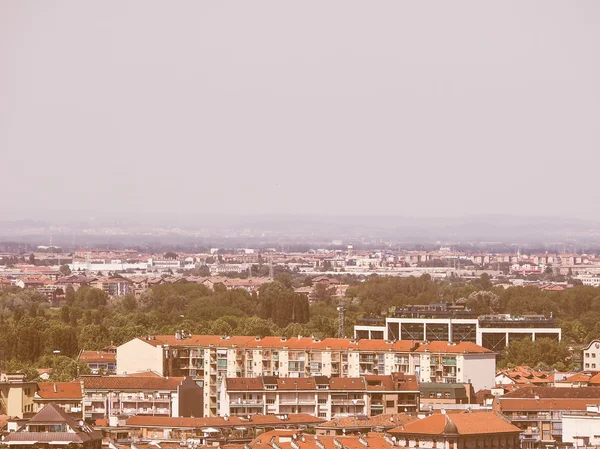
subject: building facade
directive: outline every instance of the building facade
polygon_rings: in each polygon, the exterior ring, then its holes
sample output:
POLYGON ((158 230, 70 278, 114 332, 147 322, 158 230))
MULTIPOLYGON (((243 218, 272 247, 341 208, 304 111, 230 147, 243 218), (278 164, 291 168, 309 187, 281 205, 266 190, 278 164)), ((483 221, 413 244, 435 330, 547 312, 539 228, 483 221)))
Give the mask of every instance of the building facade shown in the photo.
POLYGON ((284 414, 305 413, 329 420, 337 417, 361 415, 369 416, 407 412, 416 413, 419 408, 419 392, 416 377, 399 373, 392 375, 374 375, 355 378, 331 378, 324 376, 301 378, 285 378, 269 376, 254 378, 226 378, 220 391, 219 416, 246 416, 250 414, 280 415, 284 414))
POLYGON ((174 336, 149 336, 143 339, 134 339, 117 348, 117 372, 123 374, 150 370, 166 376, 189 376, 203 383, 205 396, 204 407, 204 416, 217 416, 218 410, 220 380, 227 378, 268 376, 298 378, 321 376, 351 378, 367 375, 391 375, 396 372, 416 376, 422 382, 470 382, 476 390, 493 387, 496 353, 471 343, 434 342, 422 344, 415 341, 356 340, 333 338, 321 340, 305 337, 292 338, 276 337, 264 337, 188 335, 179 332, 174 336), (439 365, 443 368, 437 371, 439 365))

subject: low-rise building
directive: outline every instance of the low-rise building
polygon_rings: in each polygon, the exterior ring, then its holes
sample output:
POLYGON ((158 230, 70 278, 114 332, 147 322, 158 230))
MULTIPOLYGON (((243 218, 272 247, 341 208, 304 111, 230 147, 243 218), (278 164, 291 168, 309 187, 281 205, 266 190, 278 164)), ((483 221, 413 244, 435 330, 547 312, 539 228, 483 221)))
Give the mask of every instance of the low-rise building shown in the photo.
POLYGON ((292 429, 296 432, 323 424, 325 420, 306 414, 291 414, 287 415, 249 415, 244 417, 180 418, 176 418, 153 416, 133 416, 126 421, 126 425, 130 430, 131 436, 138 439, 153 440, 182 441, 193 440, 202 445, 215 445, 222 444, 228 441, 242 442, 249 442, 259 434, 268 429, 292 429))
POLYGON ((78 357, 78 361, 86 363, 90 368, 93 374, 116 374, 116 347, 110 347, 105 349, 102 351, 90 351, 82 350, 78 357))
POLYGON ((25 448, 38 448, 42 447, 50 449, 59 448, 63 449, 67 446, 74 445, 83 449, 101 449, 102 443, 102 433, 76 421, 57 405, 51 403, 46 405, 22 426, 17 430, 6 435, 0 443, 3 446, 25 448))
POLYGON ((500 412, 523 432, 522 436, 523 448, 538 448, 558 445, 563 442, 563 423, 562 418, 564 414, 581 413, 586 411, 589 404, 595 404, 600 403, 600 388, 594 387, 566 388, 550 387, 522 387, 495 398, 493 409, 500 412))
POLYGON ((37 382, 37 390, 34 396, 35 412, 41 411, 46 405, 52 403, 60 407, 73 418, 77 420, 83 419, 83 397, 80 383, 76 382, 37 382))
POLYGON ((393 429, 388 432, 396 437, 399 445, 405 448, 461 449, 466 448, 513 449, 520 449, 520 441, 519 437, 521 430, 493 412, 466 412, 449 415, 445 413, 435 414, 419 420, 411 422, 393 429))
POLYGON ((415 414, 400 413, 394 414, 386 414, 371 416, 361 415, 335 418, 316 427, 316 435, 329 435, 334 436, 363 433, 366 434, 373 431, 380 432, 385 432, 397 427, 418 419, 415 414))

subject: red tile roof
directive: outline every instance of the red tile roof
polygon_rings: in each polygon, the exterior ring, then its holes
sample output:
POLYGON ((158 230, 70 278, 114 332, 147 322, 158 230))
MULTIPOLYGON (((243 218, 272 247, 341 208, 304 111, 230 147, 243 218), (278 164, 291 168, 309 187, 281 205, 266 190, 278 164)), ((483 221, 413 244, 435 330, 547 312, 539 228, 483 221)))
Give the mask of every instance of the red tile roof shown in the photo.
MULTIPOLYGON (((288 338, 275 336, 263 337, 234 336, 224 337, 213 335, 193 335, 188 338, 178 339, 171 335, 159 335, 139 339, 155 346, 174 346, 195 347, 199 346, 229 348, 233 347, 248 348, 281 349, 285 348, 293 350, 317 350, 330 351, 355 350, 381 352, 410 352, 415 350, 416 342, 412 340, 406 340, 390 341, 365 339, 357 341, 351 339, 329 338, 322 340, 314 339, 310 337, 294 337, 288 338)), ((470 342, 452 343, 435 341, 420 347, 415 351, 422 352, 428 351, 442 353, 491 353, 494 352, 470 342)))
POLYGON ((185 379, 182 377, 171 377, 167 378, 159 377, 141 377, 119 376, 84 376, 79 379, 83 382, 85 390, 152 390, 175 391, 180 383, 185 379))
POLYGON ((501 411, 503 412, 548 411, 573 410, 586 410, 587 405, 590 403, 590 399, 569 399, 565 398, 559 399, 535 399, 531 398, 523 399, 514 399, 499 397, 498 399, 501 411))
POLYGON ((397 435, 434 435, 451 434, 468 435, 483 434, 506 433, 520 433, 521 429, 511 424, 495 413, 491 412, 484 412, 482 413, 461 413, 453 414, 451 417, 446 414, 436 414, 407 424, 388 431, 397 435))
POLYGON ((77 382, 38 382, 38 390, 36 393, 42 400, 56 400, 74 399, 82 400, 81 384, 77 382))
POLYGON ((282 425, 305 424, 322 424, 325 420, 306 414, 289 414, 285 420, 273 415, 251 415, 251 419, 249 420, 234 416, 227 418, 221 417, 199 418, 189 418, 157 416, 147 416, 139 415, 130 417, 126 422, 126 426, 137 427, 158 427, 175 428, 179 427, 190 428, 215 427, 216 428, 222 427, 247 426, 282 425))
POLYGON ((79 356, 79 361, 87 363, 116 363, 116 353, 112 352, 98 351, 82 351, 79 356))

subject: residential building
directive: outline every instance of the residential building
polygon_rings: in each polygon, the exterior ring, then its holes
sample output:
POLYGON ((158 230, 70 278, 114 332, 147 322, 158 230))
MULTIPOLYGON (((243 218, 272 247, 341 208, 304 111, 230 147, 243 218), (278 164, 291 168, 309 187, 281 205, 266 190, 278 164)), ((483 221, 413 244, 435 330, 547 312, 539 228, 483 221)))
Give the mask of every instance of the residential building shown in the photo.
POLYGON ((578 411, 566 412, 562 413, 562 442, 576 447, 581 447, 600 446, 600 405, 588 405, 585 412, 578 411))
POLYGON ((515 367, 497 371, 495 379, 495 385, 525 385, 546 386, 552 383, 553 379, 552 372, 545 370, 535 370, 528 366, 517 366, 515 367))
POLYGON ((38 382, 36 391, 33 400, 35 405, 34 410, 36 413, 40 411, 48 404, 52 403, 60 407, 74 419, 79 420, 83 419, 83 398, 80 382, 38 382))
POLYGON ((178 332, 173 336, 149 336, 132 340, 117 348, 117 372, 123 374, 150 370, 166 376, 189 376, 202 381, 205 389, 204 416, 217 416, 219 396, 219 378, 274 376, 298 378, 316 376, 339 377, 357 377, 365 375, 390 375, 397 372, 415 376, 422 382, 470 382, 476 390, 494 387, 495 353, 472 343, 431 342, 423 345, 416 341, 355 340, 335 338, 320 340, 307 337, 290 338, 278 337, 263 337, 194 335, 178 332))
POLYGON ((428 405, 437 404, 472 404, 474 397, 474 392, 471 384, 453 383, 455 384, 433 383, 422 383, 419 385, 420 393, 420 403, 422 409, 426 409, 428 405))
POLYGON ((25 448, 38 448, 42 447, 50 449, 62 449, 71 444, 84 449, 102 449, 102 433, 76 421, 57 405, 51 403, 46 405, 39 411, 23 426, 17 430, 6 435, 0 443, 3 446, 25 448))
POLYGON ((512 449, 520 449, 520 441, 519 437, 521 430, 493 412, 466 412, 449 415, 445 413, 435 414, 419 420, 410 422, 389 431, 390 434, 396 437, 399 445, 405 448, 462 449, 467 448, 512 449))
POLYGON ((600 340, 596 339, 591 341, 587 346, 583 348, 583 352, 582 367, 585 371, 600 371, 600 340))
POLYGON ((463 383, 470 383, 476 390, 494 387, 495 367, 495 357, 492 357, 493 352, 469 342, 451 343, 436 341, 418 347, 415 351, 421 355, 419 372, 420 382, 463 383))
POLYGON ((78 361, 86 363, 90 368, 93 374, 116 374, 116 347, 108 347, 101 351, 90 351, 82 350, 78 357, 78 361))
POLYGON ((0 414, 4 414, 13 417, 23 418, 33 416, 35 409, 34 399, 37 388, 37 383, 32 381, 25 381, 25 375, 20 373, 12 374, 3 374, 0 384, 0 414))
POLYGON ((567 413, 581 413, 586 411, 589 404, 595 404, 600 403, 600 388, 594 387, 568 388, 546 387, 528 387, 524 386, 496 398, 494 402, 494 409, 502 414, 523 431, 522 440, 524 449, 552 446, 562 443, 563 437, 562 416, 567 413))
POLYGON ((94 421, 98 419, 107 419, 112 416, 126 416, 141 415, 177 417, 187 414, 191 416, 200 416, 202 413, 203 389, 192 380, 184 382, 184 377, 164 377, 149 373, 141 376, 82 376, 79 380, 83 392, 84 406, 84 416, 86 420, 94 421), (181 387, 187 389, 187 402, 182 402, 180 394, 181 387), (196 405, 191 405, 188 401, 193 401, 196 405))
POLYGON ((278 415, 250 415, 246 417, 224 417, 202 418, 179 418, 152 416, 133 416, 126 421, 126 425, 130 430, 132 438, 150 440, 185 441, 190 439, 197 440, 202 445, 219 445, 228 441, 249 442, 266 429, 285 429, 290 428, 297 432, 303 429, 311 428, 324 423, 323 419, 306 414, 278 415))
POLYGON ((397 373, 391 375, 368 375, 357 378, 330 378, 323 376, 300 378, 287 378, 268 376, 253 378, 226 378, 220 391, 219 416, 246 416, 250 414, 284 414, 305 413, 327 419, 343 416, 356 415, 370 416, 401 412, 416 413, 419 408, 419 392, 416 377, 397 373))
POLYGON ((112 297, 123 296, 133 291, 131 288, 131 283, 127 279, 123 278, 97 278, 89 283, 90 287, 95 288, 102 290, 112 297))
POLYGON ((249 444, 247 448, 256 449, 344 449, 354 449, 365 448, 378 449, 392 449, 395 445, 394 441, 387 435, 372 433, 360 435, 315 435, 305 434, 297 430, 273 430, 260 435, 249 444))
POLYGON ((367 434, 374 431, 381 432, 385 432, 404 424, 418 419, 415 414, 401 413, 385 414, 371 416, 361 415, 335 418, 317 426, 316 431, 316 435, 327 435, 334 436, 364 433, 367 434))

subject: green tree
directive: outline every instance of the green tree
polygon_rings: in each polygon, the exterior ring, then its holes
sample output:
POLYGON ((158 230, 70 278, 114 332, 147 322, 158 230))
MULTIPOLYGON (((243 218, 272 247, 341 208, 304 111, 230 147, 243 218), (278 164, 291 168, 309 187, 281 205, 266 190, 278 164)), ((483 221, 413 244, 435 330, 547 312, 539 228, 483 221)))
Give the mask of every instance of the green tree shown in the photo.
POLYGON ((71 274, 71 270, 67 264, 64 264, 60 266, 59 271, 63 276, 67 276, 71 274))

